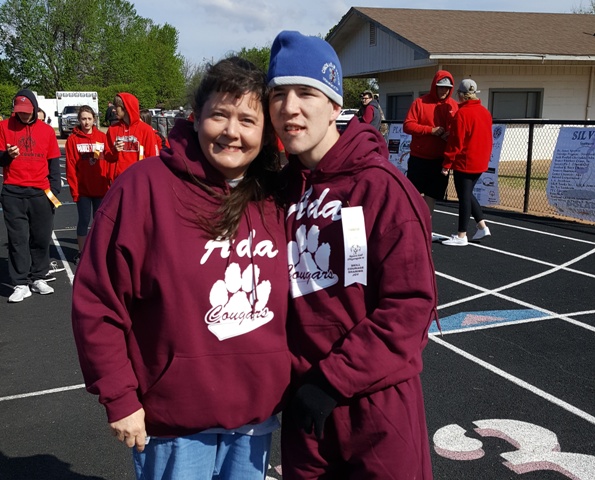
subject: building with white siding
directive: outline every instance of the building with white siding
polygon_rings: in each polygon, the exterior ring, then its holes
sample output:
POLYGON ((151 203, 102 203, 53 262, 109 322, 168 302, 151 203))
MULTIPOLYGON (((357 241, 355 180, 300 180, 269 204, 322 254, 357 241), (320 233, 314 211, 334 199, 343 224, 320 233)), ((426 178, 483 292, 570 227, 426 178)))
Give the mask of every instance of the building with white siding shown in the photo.
POLYGON ((562 120, 595 120, 595 15, 406 9, 396 8, 366 8, 352 7, 329 36, 328 40, 338 53, 345 77, 374 77, 378 81, 381 105, 388 120, 402 120, 414 98, 427 92, 435 72, 444 68, 452 73, 457 83, 464 78, 473 78, 479 86, 479 97, 495 118, 536 118, 562 120))

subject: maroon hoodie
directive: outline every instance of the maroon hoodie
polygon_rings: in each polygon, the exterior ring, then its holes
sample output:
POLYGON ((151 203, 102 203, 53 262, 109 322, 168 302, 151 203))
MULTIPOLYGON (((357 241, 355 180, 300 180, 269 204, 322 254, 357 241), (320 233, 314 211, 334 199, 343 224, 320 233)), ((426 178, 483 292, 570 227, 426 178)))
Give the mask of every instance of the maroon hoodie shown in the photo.
MULTIPOLYGON (((391 409, 402 408, 401 392, 407 391, 407 402, 416 406, 408 411, 396 412, 396 416, 406 417, 416 410, 419 417, 411 422, 415 427, 401 434, 412 438, 411 445, 420 445, 419 457, 430 472, 425 419, 419 374, 422 368, 422 351, 428 340, 427 332, 436 314, 436 285, 431 253, 430 221, 427 206, 410 182, 389 162, 386 144, 380 133, 369 125, 352 121, 313 171, 307 170, 294 155, 285 173, 290 201, 286 220, 288 240, 290 289, 293 298, 288 319, 288 337, 296 377, 300 378, 313 367, 320 369, 333 387, 349 402, 366 395, 394 395, 391 409), (341 217, 343 207, 361 207, 363 211, 367 249, 367 285, 356 283, 346 287, 344 241, 341 217)), ((381 425, 368 425, 361 428, 380 429, 381 425)))
POLYGON ((100 402, 105 405, 110 423, 123 418, 144 406, 148 435, 165 436, 189 435, 212 427, 236 428, 246 424, 262 422, 279 410, 289 381, 290 363, 285 330, 288 288, 283 216, 272 202, 266 202, 264 223, 256 204, 250 204, 244 215, 235 242, 209 240, 195 222, 195 213, 213 212, 219 202, 189 180, 193 175, 221 194, 228 188, 221 174, 208 164, 201 151, 191 122, 180 121, 170 133, 171 150, 162 150, 160 155, 133 165, 117 179, 104 199, 86 243, 74 283, 72 320, 81 366, 88 391, 99 395, 100 402))
POLYGON ((453 118, 458 108, 458 103, 452 98, 453 86, 445 100, 440 100, 437 95, 436 85, 439 80, 447 77, 454 86, 453 76, 447 71, 439 70, 435 75, 432 81, 430 92, 414 100, 407 114, 403 124, 403 131, 411 135, 411 155, 426 159, 437 159, 442 158, 447 143, 439 136, 432 135, 432 128, 437 127, 443 127, 448 133, 453 118))

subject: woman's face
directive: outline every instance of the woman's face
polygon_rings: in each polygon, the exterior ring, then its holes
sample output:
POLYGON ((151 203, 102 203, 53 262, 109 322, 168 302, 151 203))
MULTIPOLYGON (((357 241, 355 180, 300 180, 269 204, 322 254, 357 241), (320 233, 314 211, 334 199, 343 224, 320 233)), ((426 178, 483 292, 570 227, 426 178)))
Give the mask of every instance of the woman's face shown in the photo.
POLYGON ((88 133, 92 130, 94 121, 94 118, 92 114, 88 112, 82 112, 80 115, 80 119, 79 121, 81 128, 83 132, 88 133))
POLYGON ((210 96, 196 120, 195 125, 200 146, 208 162, 228 179, 234 179, 241 178, 263 147, 263 136, 265 120, 262 103, 254 93, 247 93, 238 98, 228 93, 214 92, 210 96))

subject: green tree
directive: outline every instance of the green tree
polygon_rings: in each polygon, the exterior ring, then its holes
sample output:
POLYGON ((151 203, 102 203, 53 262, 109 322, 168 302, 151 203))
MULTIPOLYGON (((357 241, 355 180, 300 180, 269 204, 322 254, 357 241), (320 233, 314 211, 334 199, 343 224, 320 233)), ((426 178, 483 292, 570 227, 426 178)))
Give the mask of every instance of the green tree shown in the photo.
POLYGON ((4 118, 8 118, 12 111, 12 101, 19 88, 12 84, 0 83, 0 113, 4 118))
POLYGON ((265 72, 267 72, 270 59, 271 46, 263 46, 265 47, 257 48, 255 47, 248 49, 244 47, 238 52, 233 52, 228 56, 237 56, 245 59, 251 62, 265 72))
POLYGON ((374 79, 358 78, 343 78, 343 97, 344 101, 343 104, 345 108, 357 108, 361 105, 360 98, 361 93, 366 90, 370 90, 374 93, 377 93, 377 87, 374 79))
POLYGON ((573 13, 582 14, 595 14, 595 0, 590 0, 587 5, 588 6, 583 6, 582 3, 577 7, 572 10, 573 13))
POLYGON ((131 91, 136 96, 142 95, 146 102, 162 102, 177 103, 184 95, 183 58, 177 53, 178 43, 178 32, 170 25, 158 25, 137 15, 133 5, 125 0, 96 0, 92 2, 82 2, 78 0, 5 0, 0 6, 0 56, 6 63, 9 73, 17 84, 30 87, 47 96, 53 96, 56 90, 98 89, 112 85, 123 84, 134 86, 139 92, 131 91))

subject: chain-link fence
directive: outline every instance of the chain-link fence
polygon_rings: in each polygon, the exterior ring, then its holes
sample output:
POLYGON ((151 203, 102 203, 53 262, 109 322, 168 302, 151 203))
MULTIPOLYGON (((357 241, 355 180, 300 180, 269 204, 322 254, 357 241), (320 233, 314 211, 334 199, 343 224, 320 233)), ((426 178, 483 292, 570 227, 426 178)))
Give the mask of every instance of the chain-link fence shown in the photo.
MULTIPOLYGON (((513 210, 535 215, 563 218, 549 203, 546 194, 547 181, 559 133, 561 127, 571 126, 580 127, 590 127, 595 126, 595 121, 570 121, 530 119, 518 120, 501 119, 492 121, 496 124, 507 125, 500 157, 498 179, 500 203, 494 207, 513 210)), ((457 200, 453 179, 451 175, 446 196, 447 200, 457 200)))

